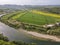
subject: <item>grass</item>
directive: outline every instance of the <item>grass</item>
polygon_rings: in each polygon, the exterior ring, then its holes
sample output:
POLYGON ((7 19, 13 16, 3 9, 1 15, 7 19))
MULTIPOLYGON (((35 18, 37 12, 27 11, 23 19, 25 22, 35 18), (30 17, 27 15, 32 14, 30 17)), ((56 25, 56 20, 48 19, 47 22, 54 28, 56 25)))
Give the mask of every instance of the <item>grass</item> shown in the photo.
POLYGON ((11 19, 15 19, 19 18, 27 12, 23 12, 19 14, 12 17, 11 19))
POLYGON ((22 22, 35 24, 42 25, 47 24, 54 23, 58 21, 60 21, 60 19, 54 17, 46 16, 41 14, 37 14, 29 12, 27 14, 23 15, 23 16, 16 19, 18 21, 22 22))

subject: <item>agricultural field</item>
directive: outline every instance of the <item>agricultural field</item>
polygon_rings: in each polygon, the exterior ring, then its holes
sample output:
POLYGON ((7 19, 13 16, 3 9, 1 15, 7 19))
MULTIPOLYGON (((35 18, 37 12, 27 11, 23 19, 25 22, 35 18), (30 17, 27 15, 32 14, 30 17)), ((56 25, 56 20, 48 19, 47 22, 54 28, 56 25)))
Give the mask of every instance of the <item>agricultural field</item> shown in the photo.
POLYGON ((21 13, 17 15, 11 17, 10 19, 14 19, 20 22, 24 22, 27 23, 40 25, 49 24, 56 23, 58 20, 60 23, 60 18, 59 18, 57 14, 56 16, 58 17, 50 16, 48 14, 48 17, 45 13, 45 15, 43 14, 39 14, 31 12, 26 12, 26 11, 23 13, 21 13))

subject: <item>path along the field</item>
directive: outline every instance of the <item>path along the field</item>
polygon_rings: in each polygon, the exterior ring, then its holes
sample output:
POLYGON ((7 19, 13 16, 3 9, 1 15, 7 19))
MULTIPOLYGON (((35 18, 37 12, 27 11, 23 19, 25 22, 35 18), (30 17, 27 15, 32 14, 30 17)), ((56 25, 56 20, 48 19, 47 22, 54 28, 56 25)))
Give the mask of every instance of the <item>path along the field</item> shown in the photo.
POLYGON ((39 15, 43 14, 42 15, 50 16, 58 18, 60 18, 59 14, 57 14, 47 13, 40 11, 35 10, 31 10, 32 13, 41 14, 39 15))

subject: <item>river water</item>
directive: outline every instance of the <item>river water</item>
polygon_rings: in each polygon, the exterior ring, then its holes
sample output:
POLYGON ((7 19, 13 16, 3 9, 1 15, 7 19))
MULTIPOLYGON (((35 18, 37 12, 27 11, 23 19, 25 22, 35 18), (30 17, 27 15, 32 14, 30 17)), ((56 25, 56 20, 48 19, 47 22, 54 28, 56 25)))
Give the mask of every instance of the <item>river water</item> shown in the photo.
MULTIPOLYGON (((0 33, 3 33, 5 37, 6 36, 7 36, 9 40, 14 41, 23 41, 27 43, 36 43, 38 45, 60 45, 60 43, 56 42, 47 41, 39 40, 35 39, 30 37, 29 34, 25 33, 21 31, 20 32, 13 28, 8 26, 8 25, 3 24, 5 23, 0 22, 0 33)), ((0 16, 1 18, 1 14, 0 16)))

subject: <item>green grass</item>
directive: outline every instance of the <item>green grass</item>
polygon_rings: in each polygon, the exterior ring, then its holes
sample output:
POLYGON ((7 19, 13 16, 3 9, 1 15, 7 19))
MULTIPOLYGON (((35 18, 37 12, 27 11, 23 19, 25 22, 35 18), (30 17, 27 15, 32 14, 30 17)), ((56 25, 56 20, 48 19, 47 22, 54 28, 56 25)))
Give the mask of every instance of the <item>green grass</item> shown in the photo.
POLYGON ((47 16, 36 14, 29 12, 27 14, 23 15, 23 16, 16 19, 17 20, 21 22, 30 23, 35 24, 42 25, 47 23, 48 24, 54 23, 58 21, 60 21, 60 19, 53 17, 47 16))
POLYGON ((11 19, 16 20, 18 18, 19 18, 25 14, 26 14, 26 12, 22 12, 19 14, 11 17, 11 19))

